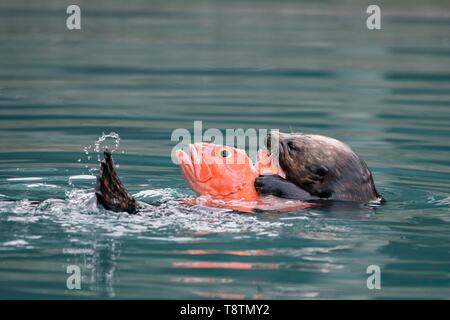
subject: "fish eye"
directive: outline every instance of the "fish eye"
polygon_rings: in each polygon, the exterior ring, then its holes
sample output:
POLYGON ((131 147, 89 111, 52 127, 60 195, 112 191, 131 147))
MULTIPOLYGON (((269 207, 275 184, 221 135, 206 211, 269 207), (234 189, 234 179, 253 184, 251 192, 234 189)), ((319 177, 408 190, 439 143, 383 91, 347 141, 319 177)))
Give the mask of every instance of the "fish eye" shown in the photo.
POLYGON ((228 150, 224 149, 222 149, 219 153, 220 157, 225 158, 227 158, 231 156, 231 154, 228 150))

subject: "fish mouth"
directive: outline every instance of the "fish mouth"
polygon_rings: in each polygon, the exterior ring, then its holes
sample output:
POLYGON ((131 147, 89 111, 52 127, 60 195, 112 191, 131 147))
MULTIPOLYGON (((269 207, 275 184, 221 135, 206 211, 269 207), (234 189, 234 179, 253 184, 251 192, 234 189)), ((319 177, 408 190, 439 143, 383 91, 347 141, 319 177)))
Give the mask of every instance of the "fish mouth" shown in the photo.
POLYGON ((181 149, 176 151, 176 156, 183 173, 188 180, 204 183, 210 180, 213 176, 205 176, 201 174, 201 166, 205 164, 202 158, 201 144, 188 144, 188 154, 181 149))

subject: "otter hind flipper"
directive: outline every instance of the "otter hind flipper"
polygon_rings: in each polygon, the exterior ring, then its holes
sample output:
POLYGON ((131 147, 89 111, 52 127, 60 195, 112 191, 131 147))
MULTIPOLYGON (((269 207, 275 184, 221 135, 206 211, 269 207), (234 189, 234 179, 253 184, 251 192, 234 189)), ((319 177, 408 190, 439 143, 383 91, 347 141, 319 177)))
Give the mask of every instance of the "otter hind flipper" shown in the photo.
POLYGON ((137 202, 128 192, 122 184, 117 175, 111 153, 111 152, 105 149, 104 158, 101 162, 100 166, 100 170, 97 176, 95 191, 97 200, 105 209, 120 212, 136 213, 137 209, 137 202))

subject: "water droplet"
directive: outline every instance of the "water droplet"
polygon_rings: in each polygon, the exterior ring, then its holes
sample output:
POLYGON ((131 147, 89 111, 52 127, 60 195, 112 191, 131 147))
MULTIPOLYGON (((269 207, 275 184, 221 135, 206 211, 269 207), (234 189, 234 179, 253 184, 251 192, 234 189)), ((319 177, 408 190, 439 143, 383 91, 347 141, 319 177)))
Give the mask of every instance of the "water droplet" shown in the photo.
POLYGON ((120 138, 118 134, 114 132, 110 132, 109 134, 105 134, 103 133, 102 135, 95 143, 94 151, 99 152, 101 152, 107 149, 110 150, 111 153, 117 150, 119 146, 120 142, 120 138), (112 140, 111 143, 108 143, 109 140, 112 140))

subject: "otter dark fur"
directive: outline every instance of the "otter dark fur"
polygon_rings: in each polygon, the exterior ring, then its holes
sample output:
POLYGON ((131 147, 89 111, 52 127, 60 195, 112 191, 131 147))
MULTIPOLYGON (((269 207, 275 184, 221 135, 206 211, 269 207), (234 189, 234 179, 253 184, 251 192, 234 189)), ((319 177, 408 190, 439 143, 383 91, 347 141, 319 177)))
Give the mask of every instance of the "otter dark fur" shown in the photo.
POLYGON ((95 193, 97 200, 105 209, 120 212, 136 213, 137 209, 137 202, 128 192, 122 184, 118 176, 117 175, 111 153, 107 149, 104 153, 104 158, 101 162, 99 174, 97 176, 97 180, 95 189, 95 193))
POLYGON ((372 174, 363 160, 345 144, 335 139, 318 135, 310 135, 298 133, 280 133, 276 135, 268 135, 267 146, 271 152, 275 152, 272 143, 277 143, 279 155, 279 165, 286 175, 285 179, 275 175, 266 175, 258 177, 255 182, 255 187, 260 194, 267 195, 271 194, 280 197, 304 200, 315 200, 320 199, 346 201, 365 203, 384 200, 376 190, 372 174))

